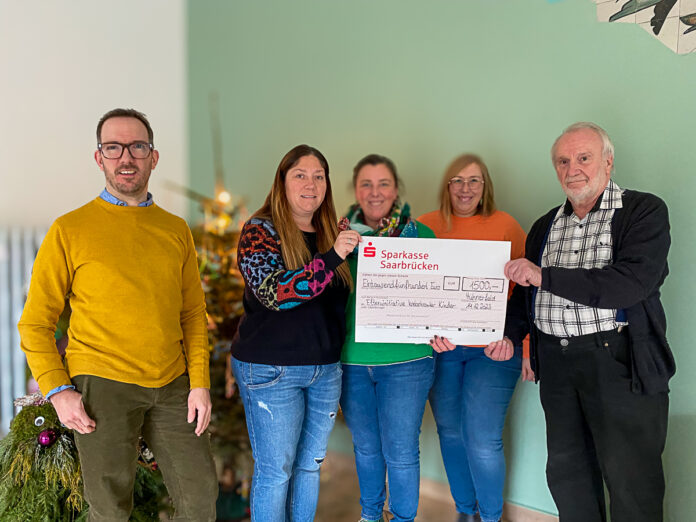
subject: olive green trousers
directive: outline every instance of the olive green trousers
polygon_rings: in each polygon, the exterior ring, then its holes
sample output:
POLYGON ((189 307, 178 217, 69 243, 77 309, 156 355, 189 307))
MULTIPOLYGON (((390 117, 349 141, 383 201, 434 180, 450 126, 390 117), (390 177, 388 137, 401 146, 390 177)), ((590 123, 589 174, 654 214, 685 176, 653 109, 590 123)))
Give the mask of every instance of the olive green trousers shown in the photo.
POLYGON ((199 437, 194 434, 196 423, 187 423, 189 384, 188 375, 183 375, 161 388, 147 388, 88 375, 81 375, 73 377, 73 383, 81 394, 86 412, 96 423, 95 431, 85 435, 74 432, 82 469, 85 497, 89 505, 89 522, 127 522, 133 506, 133 492, 138 454, 138 440, 141 435, 154 454, 175 508, 174 520, 210 522, 215 521, 215 505, 218 489, 214 464, 211 456, 209 436, 207 432, 199 437))

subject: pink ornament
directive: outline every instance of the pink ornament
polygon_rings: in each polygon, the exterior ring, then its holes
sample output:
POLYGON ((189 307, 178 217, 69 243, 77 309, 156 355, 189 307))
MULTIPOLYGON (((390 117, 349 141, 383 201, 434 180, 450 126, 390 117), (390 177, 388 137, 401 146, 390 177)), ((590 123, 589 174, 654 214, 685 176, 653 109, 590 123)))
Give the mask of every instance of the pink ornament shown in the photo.
POLYGON ((54 444, 57 439, 57 434, 55 430, 51 429, 47 429, 39 433, 37 440, 40 445, 44 447, 49 447, 54 444))

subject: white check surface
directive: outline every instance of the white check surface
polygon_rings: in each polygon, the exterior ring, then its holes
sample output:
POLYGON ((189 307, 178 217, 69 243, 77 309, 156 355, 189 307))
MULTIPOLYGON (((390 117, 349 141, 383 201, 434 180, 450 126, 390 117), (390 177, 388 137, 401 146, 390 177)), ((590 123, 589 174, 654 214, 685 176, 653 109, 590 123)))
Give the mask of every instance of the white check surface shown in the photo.
POLYGON ((459 345, 485 345, 503 337, 509 281, 504 276, 503 269, 510 256, 510 242, 410 238, 363 237, 359 250, 356 282, 356 341, 390 343, 426 343, 435 335, 440 335, 459 345))

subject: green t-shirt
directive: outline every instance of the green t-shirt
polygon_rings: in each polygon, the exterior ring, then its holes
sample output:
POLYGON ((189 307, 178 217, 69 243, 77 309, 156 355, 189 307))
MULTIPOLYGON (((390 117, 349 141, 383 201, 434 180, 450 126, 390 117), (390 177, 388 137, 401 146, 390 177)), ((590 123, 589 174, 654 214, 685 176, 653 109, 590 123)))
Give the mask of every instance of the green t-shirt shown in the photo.
MULTIPOLYGON (((431 357, 433 351, 431 346, 427 344, 395 343, 361 343, 355 342, 355 331, 356 297, 355 290, 349 295, 346 311, 346 339, 342 350, 341 361, 345 364, 372 365, 384 365, 415 360, 425 357, 431 357)), ((426 226, 416 221, 418 238, 435 238, 433 231, 426 226)), ((352 255, 348 257, 348 262, 353 279, 355 280, 357 271, 357 257, 352 255)))

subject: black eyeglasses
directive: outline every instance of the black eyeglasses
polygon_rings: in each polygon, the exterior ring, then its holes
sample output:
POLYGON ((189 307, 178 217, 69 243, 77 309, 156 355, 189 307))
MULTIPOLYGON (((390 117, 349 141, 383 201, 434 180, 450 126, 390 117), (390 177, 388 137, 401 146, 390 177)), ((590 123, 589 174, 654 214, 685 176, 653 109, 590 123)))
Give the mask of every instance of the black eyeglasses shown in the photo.
POLYGON ((124 144, 116 142, 99 143, 98 148, 105 159, 119 159, 122 157, 124 149, 127 148, 132 158, 137 159, 144 159, 148 157, 153 149, 154 148, 152 143, 141 141, 136 141, 128 144, 124 144))

